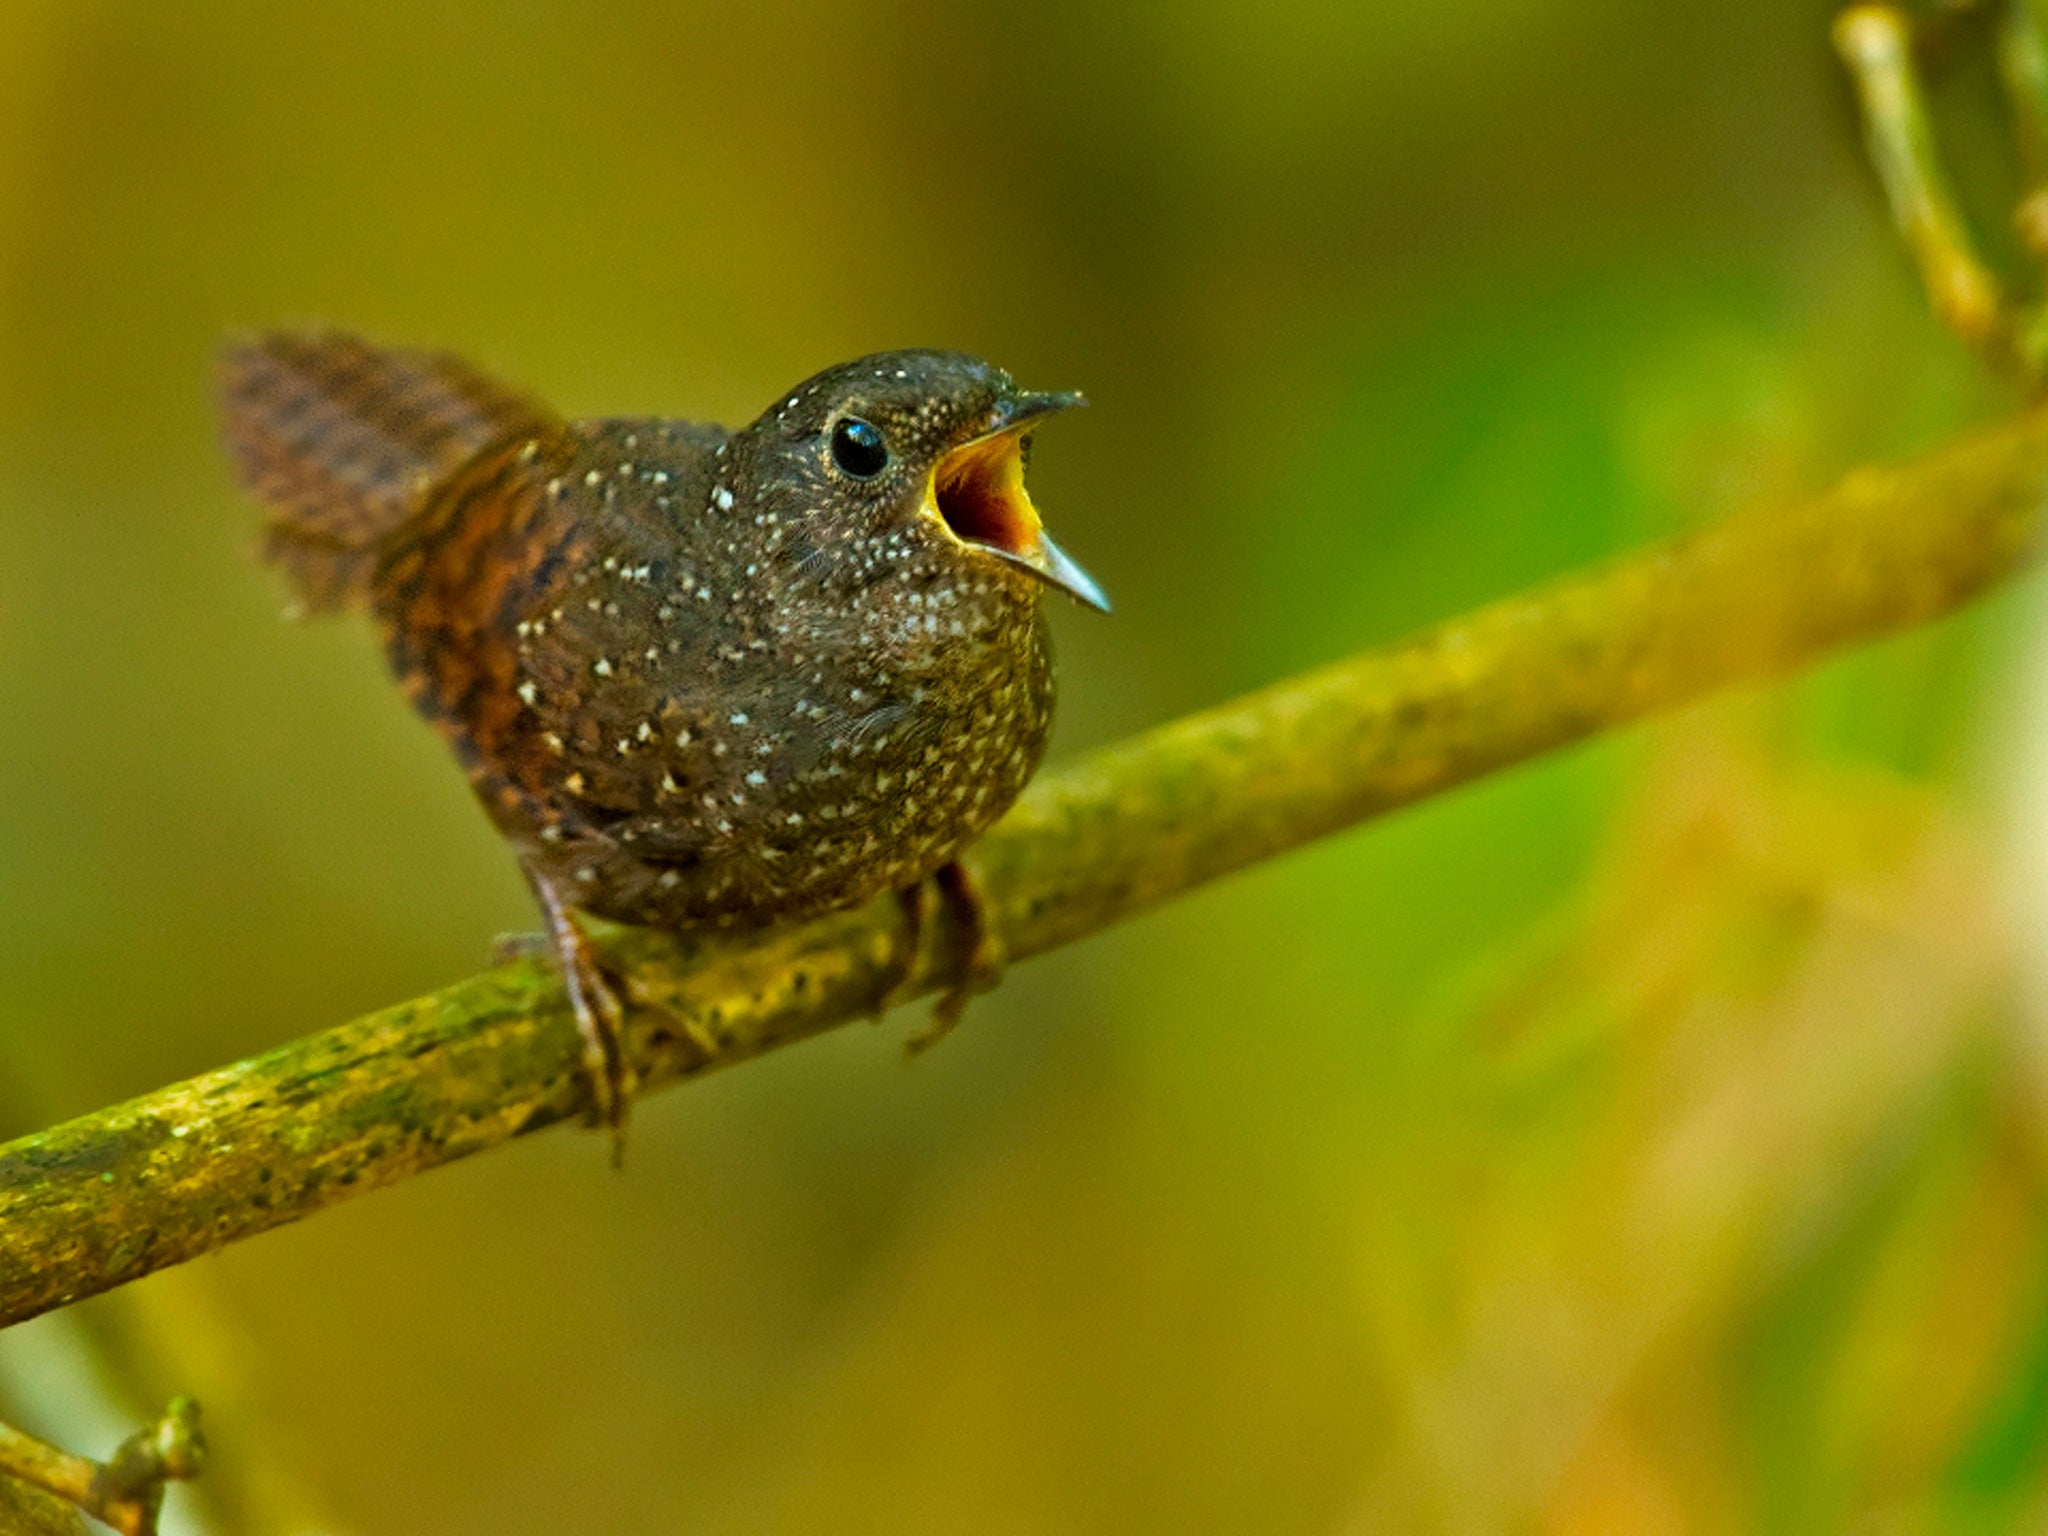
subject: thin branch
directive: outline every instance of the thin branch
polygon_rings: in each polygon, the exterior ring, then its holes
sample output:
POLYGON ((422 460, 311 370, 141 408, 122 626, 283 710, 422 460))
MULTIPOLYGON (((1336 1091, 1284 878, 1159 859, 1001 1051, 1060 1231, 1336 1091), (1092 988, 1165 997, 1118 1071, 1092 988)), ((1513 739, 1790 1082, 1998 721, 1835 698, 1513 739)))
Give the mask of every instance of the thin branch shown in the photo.
MULTIPOLYGON (((1979 253, 1938 151, 1912 49, 1912 24, 1898 5, 1856 4, 1838 14, 1833 37, 1858 93, 1869 156, 1878 170, 1899 233, 1914 258, 1933 307, 1942 321, 1998 366, 2012 363, 2013 334, 2001 285, 1979 253)), ((2011 29, 2006 54, 2016 68, 2026 63, 2017 45, 2029 35, 2011 29)))
MULTIPOLYGON (((1609 566, 1498 603, 1418 636, 1179 721, 1042 778, 972 857, 997 932, 1016 959, 1069 943, 1215 878, 1348 826, 1728 684, 1775 677, 1844 647, 1946 614, 2032 557, 2040 543, 2048 478, 2048 412, 2035 411, 1890 470, 1859 470, 1830 492, 1794 506, 1754 510, 1609 566)), ((529 959, 0 1148, 0 1326, 64 1304, 588 1110, 579 1039, 553 974, 529 959)), ((607 929, 598 940, 628 988, 627 1045, 644 1089, 694 1076, 866 1015, 898 975, 899 904, 889 902, 740 945, 607 929)), ((913 990, 932 991, 962 963, 963 934, 941 913, 911 971, 913 990)))
POLYGON ((196 1476, 205 1460, 205 1443, 199 1427, 199 1406, 189 1398, 174 1399, 159 1422, 128 1438, 104 1464, 53 1447, 8 1425, 0 1424, 0 1475, 10 1476, 58 1497, 127 1536, 154 1536, 166 1482, 196 1476))
POLYGON ((2034 0, 2005 0, 1997 20, 1995 48, 2003 91, 2013 117, 2014 134, 2023 167, 2028 196, 2036 196, 2048 182, 2048 54, 2034 0))

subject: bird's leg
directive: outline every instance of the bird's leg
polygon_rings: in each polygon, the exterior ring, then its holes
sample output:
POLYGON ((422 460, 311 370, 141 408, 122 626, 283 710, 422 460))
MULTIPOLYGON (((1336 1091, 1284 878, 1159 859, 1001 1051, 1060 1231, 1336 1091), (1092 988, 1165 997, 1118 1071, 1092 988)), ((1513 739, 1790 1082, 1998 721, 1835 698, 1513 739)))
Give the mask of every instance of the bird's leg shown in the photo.
POLYGON ((608 1127, 612 1134, 614 1163, 622 1162, 626 1121, 635 1081, 622 1045, 623 1008, 616 991, 603 972, 593 949, 550 882, 538 875, 528 875, 543 912, 547 929, 583 1041, 583 1063, 592 1088, 593 1122, 608 1127))
POLYGON ((927 1027, 908 1043, 911 1055, 929 1049, 952 1031, 973 995, 994 988, 1007 964, 1007 951, 991 922, 988 906, 979 882, 965 866, 956 860, 940 868, 932 878, 966 937, 968 943, 960 965, 947 988, 935 1002, 927 1027))
POLYGON ((909 998, 909 990, 915 978, 930 913, 931 893, 928 882, 921 880, 914 884, 900 889, 896 893, 903 921, 903 933, 892 955, 886 983, 880 991, 876 1007, 876 1019, 909 998))

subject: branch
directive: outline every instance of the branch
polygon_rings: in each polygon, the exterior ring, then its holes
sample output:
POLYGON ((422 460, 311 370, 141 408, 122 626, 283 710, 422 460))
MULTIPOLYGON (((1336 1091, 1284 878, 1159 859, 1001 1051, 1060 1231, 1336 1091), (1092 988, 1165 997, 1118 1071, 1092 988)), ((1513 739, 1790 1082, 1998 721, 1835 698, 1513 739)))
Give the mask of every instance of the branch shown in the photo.
MULTIPOLYGON (((993 923, 1016 959, 1064 945, 1213 879, 1353 824, 1731 683, 1775 677, 1844 647, 1946 614, 2032 558, 2041 540, 2048 467, 2048 411, 2035 411, 1889 470, 1859 470, 1830 492, 1794 506, 1750 511, 1609 566, 1501 602, 1417 636, 1166 726, 1043 778, 973 852, 993 923)), ((553 973, 529 959, 0 1148, 0 1326, 81 1298, 589 1110, 578 1036, 553 973)), ((645 1088, 689 1078, 869 1014, 895 977, 905 930, 895 902, 741 944, 604 928, 595 934, 632 1003, 625 1044, 645 1088)), ((943 912, 911 969, 915 991, 935 990, 962 963, 963 934, 943 912)))
POLYGON ((4 1424, 0 1424, 0 1472, 58 1497, 127 1536, 154 1536, 166 1481, 197 1476, 206 1457, 197 1404, 183 1397, 174 1399, 159 1422, 126 1439, 104 1465, 58 1449, 4 1424))
POLYGON ((1856 4, 1841 12, 1834 23, 1834 41, 1857 89, 1870 159, 1879 171, 1898 231, 1919 268, 1923 284, 1939 318, 1994 363, 2032 362, 2013 354, 2015 331, 2003 288, 1979 253, 1939 153, 1913 53, 1913 25, 1902 9, 1890 4, 1856 4))

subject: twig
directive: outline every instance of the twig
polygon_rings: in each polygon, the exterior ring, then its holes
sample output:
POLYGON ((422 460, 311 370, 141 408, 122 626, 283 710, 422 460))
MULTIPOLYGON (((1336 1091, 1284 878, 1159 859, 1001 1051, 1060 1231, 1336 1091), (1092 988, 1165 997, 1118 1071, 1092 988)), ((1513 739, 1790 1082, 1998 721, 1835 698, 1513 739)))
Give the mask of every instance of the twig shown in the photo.
MULTIPOLYGON (((1998 366, 2016 362, 2003 289, 1981 256, 1958 204, 1936 145, 1912 53, 1911 24, 1897 5, 1857 4, 1841 12, 1834 25, 1834 41, 1857 89, 1869 154, 1880 175, 1899 232, 1917 264, 1932 305, 1941 320, 1998 366)), ((2032 37, 2014 26, 2002 51, 2010 69, 2023 69, 2028 62, 2020 45, 2032 37)), ((2030 117, 2023 119, 2023 130, 2033 127, 2030 117)))
POLYGON ((2048 55, 2032 0, 2006 0, 1997 22, 1996 53, 2003 91, 2013 117, 2013 128, 2030 197, 2048 184, 2048 55))
MULTIPOLYGON (((1068 943, 1215 878, 1355 823, 1731 683, 1774 677, 1846 646, 1944 615, 2032 557, 2041 539, 2048 478, 2048 412, 2034 411, 1891 470, 1860 470, 1828 493, 1789 507, 1754 510, 1615 564, 1494 605, 1420 635, 1180 721, 1043 778, 972 857, 995 931, 1018 960, 1068 943)), ((20 1320, 588 1110, 579 1038, 554 975, 527 959, 170 1088, 0 1147, 0 1325, 20 1320)), ((738 946, 618 929, 599 935, 608 963, 628 980, 627 1047, 644 1090, 729 1064, 864 1015, 899 975, 900 904, 888 902, 738 946)), ((912 991, 930 991, 957 972, 964 936, 948 911, 909 970, 912 991)))
POLYGON ((199 1407, 190 1398, 174 1399, 159 1422, 126 1439, 104 1465, 56 1448, 9 1426, 0 1423, 0 1475, 11 1476, 62 1499, 127 1536, 154 1536, 166 1482, 196 1476, 204 1464, 205 1444, 199 1426, 199 1407))

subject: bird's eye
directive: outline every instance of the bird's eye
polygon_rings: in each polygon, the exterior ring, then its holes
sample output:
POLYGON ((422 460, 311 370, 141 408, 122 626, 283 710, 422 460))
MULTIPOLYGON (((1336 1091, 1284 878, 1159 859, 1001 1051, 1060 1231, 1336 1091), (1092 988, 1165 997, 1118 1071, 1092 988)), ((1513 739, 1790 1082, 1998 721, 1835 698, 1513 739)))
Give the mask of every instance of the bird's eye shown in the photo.
POLYGON ((869 422, 856 418, 844 418, 837 423, 832 432, 831 449, 833 460, 842 471, 857 478, 866 479, 879 474, 888 462, 888 451, 882 432, 869 422))

